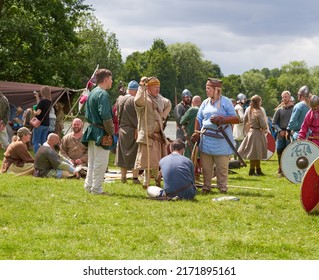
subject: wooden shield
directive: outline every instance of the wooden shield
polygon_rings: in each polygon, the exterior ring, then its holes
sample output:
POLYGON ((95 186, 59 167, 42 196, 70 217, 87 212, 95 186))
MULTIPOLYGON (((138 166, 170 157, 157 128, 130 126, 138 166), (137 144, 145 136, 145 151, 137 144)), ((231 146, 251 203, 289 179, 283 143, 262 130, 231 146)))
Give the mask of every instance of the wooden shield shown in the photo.
POLYGON ((307 213, 315 214, 319 214, 319 156, 310 166, 307 170, 302 181, 301 190, 301 202, 304 209, 307 213))
POLYGON ((308 168, 314 161, 319 155, 319 147, 311 141, 305 140, 298 140, 289 144, 285 149, 282 155, 281 160, 281 168, 284 175, 289 181, 296 184, 301 183, 304 176, 308 168))
POLYGON ((276 143, 274 138, 271 133, 268 132, 266 137, 267 139, 267 158, 263 159, 265 160, 269 160, 272 157, 276 150, 276 143))

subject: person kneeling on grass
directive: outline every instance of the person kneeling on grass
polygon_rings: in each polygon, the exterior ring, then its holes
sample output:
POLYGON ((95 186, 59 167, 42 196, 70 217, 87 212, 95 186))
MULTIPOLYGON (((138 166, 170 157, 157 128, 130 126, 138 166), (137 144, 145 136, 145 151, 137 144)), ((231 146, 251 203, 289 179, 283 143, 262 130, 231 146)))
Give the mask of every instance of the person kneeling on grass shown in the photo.
POLYGON ((179 139, 177 139, 170 144, 170 148, 171 154, 164 157, 159 162, 163 178, 164 184, 164 189, 156 186, 149 186, 147 189, 147 193, 149 197, 157 199, 168 199, 172 198, 185 199, 193 199, 196 194, 195 175, 193 162, 189 159, 183 155, 185 148, 185 143, 179 139))
POLYGON ((13 141, 8 147, 5 152, 2 167, 2 173, 13 173, 19 175, 32 175, 34 172, 34 166, 33 168, 34 159, 28 150, 27 144, 31 138, 31 133, 29 129, 25 127, 21 127, 17 132, 17 135, 13 137, 13 141))
POLYGON ((72 163, 62 156, 59 155, 60 138, 56 133, 52 133, 48 135, 47 140, 38 150, 35 156, 35 161, 34 165, 36 172, 35 176, 37 177, 58 178, 62 178, 79 177, 79 175, 72 163))

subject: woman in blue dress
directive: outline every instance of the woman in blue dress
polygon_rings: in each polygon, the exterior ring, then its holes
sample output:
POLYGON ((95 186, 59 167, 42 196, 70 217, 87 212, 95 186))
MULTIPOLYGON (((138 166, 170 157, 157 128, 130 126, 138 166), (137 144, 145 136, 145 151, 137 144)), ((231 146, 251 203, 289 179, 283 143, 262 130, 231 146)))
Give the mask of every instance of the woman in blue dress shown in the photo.
POLYGON ((239 120, 237 116, 233 105, 231 101, 228 97, 222 96, 221 91, 222 85, 222 81, 212 78, 208 78, 206 85, 206 93, 208 98, 202 102, 198 112, 195 127, 195 131, 200 129, 201 133, 195 133, 194 137, 198 139, 201 134, 199 146, 203 177, 204 181, 202 192, 204 194, 208 194, 212 188, 211 183, 214 171, 214 164, 216 167, 215 173, 217 180, 217 187, 221 193, 226 193, 228 189, 227 185, 228 179, 229 158, 234 153, 232 149, 221 131, 222 129, 226 133, 229 140, 234 144, 231 124, 238 124, 239 120))

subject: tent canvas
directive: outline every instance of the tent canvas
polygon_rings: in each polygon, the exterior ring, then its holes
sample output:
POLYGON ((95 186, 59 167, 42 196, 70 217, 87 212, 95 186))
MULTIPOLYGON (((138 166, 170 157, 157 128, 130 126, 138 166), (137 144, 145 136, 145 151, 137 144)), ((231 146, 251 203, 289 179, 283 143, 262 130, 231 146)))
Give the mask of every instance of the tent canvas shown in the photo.
MULTIPOLYGON (((40 88, 44 85, 36 84, 24 83, 14 82, 0 81, 0 90, 7 98, 11 106, 15 109, 20 106, 25 110, 31 107, 36 104, 36 99, 34 96, 33 91, 40 92, 40 88)), ((51 90, 52 100, 55 104, 58 101, 64 104, 64 111, 69 112, 71 105, 71 101, 74 96, 71 95, 77 91, 75 90, 65 88, 49 86, 51 90)))

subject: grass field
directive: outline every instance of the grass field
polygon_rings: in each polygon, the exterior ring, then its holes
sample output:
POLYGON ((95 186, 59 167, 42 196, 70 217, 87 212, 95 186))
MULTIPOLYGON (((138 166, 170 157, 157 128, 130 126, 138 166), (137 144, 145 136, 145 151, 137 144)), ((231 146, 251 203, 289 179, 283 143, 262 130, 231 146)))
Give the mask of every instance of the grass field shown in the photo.
POLYGON ((319 258, 318 232, 318 216, 308 215, 303 209, 300 202, 300 185, 291 184, 286 178, 276 178, 277 160, 274 158, 261 164, 266 177, 248 177, 248 167, 234 170, 238 173, 229 175, 229 186, 229 195, 238 197, 240 201, 229 201, 215 202, 211 199, 222 196, 216 190, 210 195, 197 195, 195 201, 157 201, 149 200, 141 186, 134 185, 129 181, 125 184, 118 182, 104 184, 104 188, 111 196, 97 196, 86 193, 83 188, 83 180, 66 180, 44 179, 29 177, 17 177, 7 174, 0 175, 0 260, 86 260, 90 259, 99 260, 242 260, 307 260, 319 258))

